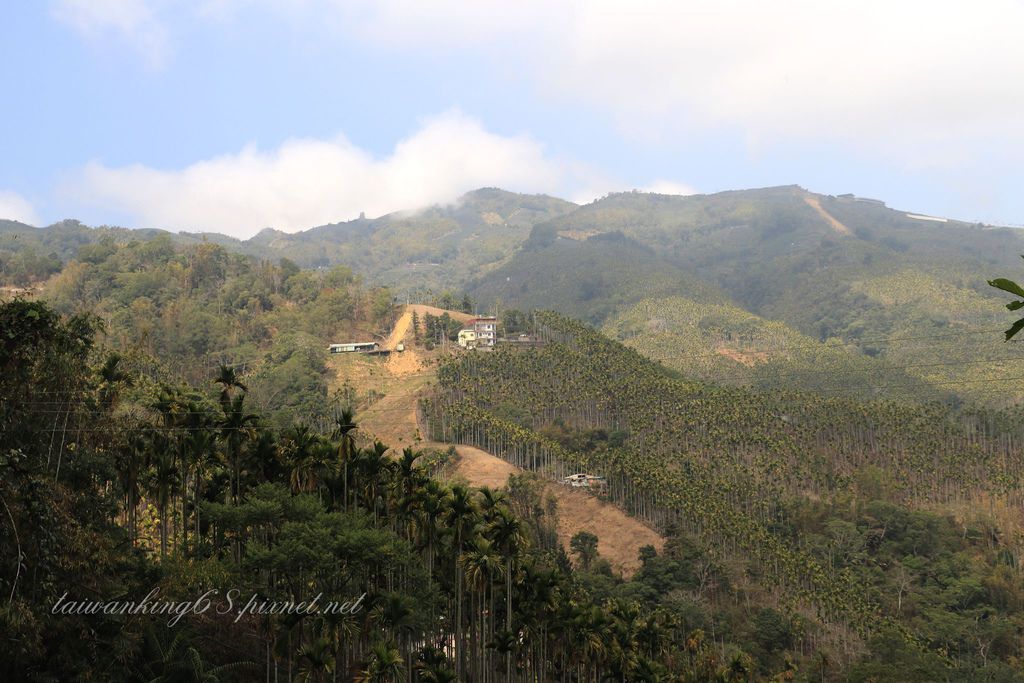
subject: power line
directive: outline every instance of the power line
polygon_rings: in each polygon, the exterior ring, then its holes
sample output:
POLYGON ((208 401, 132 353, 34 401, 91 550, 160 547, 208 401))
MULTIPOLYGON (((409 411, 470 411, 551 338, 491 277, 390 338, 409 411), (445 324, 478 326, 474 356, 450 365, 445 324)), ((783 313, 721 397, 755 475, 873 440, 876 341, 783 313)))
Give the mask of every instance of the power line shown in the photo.
MULTIPOLYGON (((750 392, 744 397, 725 397, 730 406, 743 408, 772 410, 786 408, 812 408, 816 405, 810 400, 819 392, 803 391, 801 396, 781 398, 765 393, 750 392)), ((190 427, 180 426, 163 427, 159 426, 145 427, 153 431, 209 431, 213 432, 234 431, 244 431, 248 429, 283 431, 294 429, 295 425, 284 427, 270 427, 261 423, 257 426, 240 428, 227 428, 215 425, 190 427)), ((920 404, 914 403, 903 403, 902 399, 891 397, 870 397, 836 394, 819 396, 827 400, 852 400, 864 404, 898 401, 910 409, 920 404)), ((669 407, 706 403, 723 397, 709 395, 671 397, 666 402, 669 407)), ((416 408, 408 407, 374 408, 370 407, 360 414, 372 416, 382 413, 414 413, 416 408)), ((43 411, 42 414, 58 416, 71 412, 69 411, 43 411)), ((310 422, 327 421, 331 418, 325 416, 321 418, 313 418, 310 422)), ((96 414, 96 411, 74 411, 80 415, 96 414)), ((1021 404, 1014 404, 1003 409, 1020 408, 1021 404)), ((945 405, 938 401, 924 402, 945 405)), ((108 429, 88 431, 109 431, 108 429)), ((80 428, 72 431, 82 431, 80 428)), ((1016 380, 1021 378, 1007 378, 1016 380)))
MULTIPOLYGON (((801 393, 847 395, 870 400, 884 399, 885 397, 864 397, 865 390, 902 389, 919 391, 924 386, 949 386, 965 384, 990 383, 1024 380, 1024 376, 942 381, 931 381, 923 377, 919 383, 879 385, 871 387, 846 386, 838 387, 819 387, 803 389, 787 389, 792 392, 801 393)), ((1024 359, 1024 357, 1002 358, 915 364, 846 370, 853 373, 893 372, 910 368, 973 365, 992 362, 1014 362, 1024 359)), ((400 381, 411 378, 436 377, 436 371, 426 371, 397 376, 383 376, 378 379, 385 381, 400 381)), ((73 402, 81 403, 85 400, 80 398, 75 400, 29 401, 21 404, 38 406, 51 405, 63 406, 73 402)), ((43 396, 56 396, 63 395, 80 396, 86 390, 43 391, 43 396)), ((719 382, 732 379, 750 379, 742 375, 732 375, 693 380, 700 382, 719 382)), ((895 337, 876 341, 906 341, 935 339, 936 335, 913 337, 895 337)), ((814 371, 809 370, 785 373, 780 377, 805 376, 809 374, 828 374, 829 370, 814 371)), ((991 333, 993 329, 937 336, 949 338, 991 333)), ((409 408, 371 408, 367 409, 376 412, 405 411, 409 408)), ((180 416, 194 413, 207 415, 214 414, 207 411, 175 411, 174 414, 180 416)), ((678 355, 669 358, 695 358, 718 354, 702 354, 678 355)), ((412 394, 398 394, 385 392, 381 400, 389 398, 401 398, 412 394)), ((802 348, 823 349, 828 347, 818 344, 804 347, 787 347, 791 350, 802 348)), ((687 400, 705 400, 704 397, 687 397, 687 400)), ((103 411, 89 411, 93 414, 107 414, 103 411)), ((48 413, 64 414, 64 409, 48 413)), ((372 382, 379 378, 370 378, 372 382)))
MULTIPOLYGON (((782 390, 797 393, 829 393, 861 395, 865 389, 912 389, 918 391, 929 386, 946 386, 966 384, 980 384, 1014 381, 1024 381, 1024 376, 965 379, 939 381, 931 381, 923 378, 918 382, 875 385, 861 388, 847 385, 841 386, 806 388, 779 388, 782 390)), ((945 363, 925 364, 916 364, 878 369, 890 372, 915 367, 969 365, 987 361, 953 361, 945 363)), ((34 405, 38 406, 67 404, 71 401, 28 401, 18 403, 22 405, 34 405)), ((399 393, 383 393, 380 401, 419 394, 419 390, 411 392, 399 393)), ((723 385, 722 390, 746 391, 756 394, 761 393, 749 388, 723 385)), ((171 411, 176 415, 201 414, 212 414, 208 411, 171 411)), ((435 372, 409 374, 397 379, 408 377, 435 377, 435 372)), ((708 384, 717 380, 683 379, 684 382, 691 381, 708 384)), ((1024 361, 1024 357, 1000 360, 1024 361)), ((506 381, 517 381, 517 378, 502 378, 506 381)), ((104 415, 106 411, 92 411, 104 415)), ((76 402, 83 403, 85 399, 77 399, 76 402)), ((146 406, 152 410, 159 410, 155 407, 146 406)), ((386 408, 380 408, 376 410, 394 410, 386 408)), ((53 412, 63 414, 63 410, 53 412)), ((374 410, 371 406, 368 410, 374 410)))
MULTIPOLYGON (((890 373, 915 368, 964 366, 988 363, 1015 362, 1024 361, 1024 355, 991 359, 983 359, 960 361, 951 361, 902 365, 887 365, 869 368, 847 368, 840 371, 826 369, 816 370, 811 369, 801 370, 794 370, 786 373, 766 375, 763 379, 772 379, 822 374, 884 373, 890 373)), ((741 380, 748 379, 759 370, 758 365, 746 369, 747 375, 714 375, 701 377, 701 381, 716 382, 724 382, 730 380, 741 380)), ((920 377, 921 381, 925 383, 933 383, 926 378, 920 377)), ((695 374, 700 370, 693 370, 695 374)), ((653 358, 651 360, 662 361, 653 358)))
MULTIPOLYGON (((906 337, 895 337, 871 339, 838 340, 843 344, 837 348, 847 345, 861 346, 867 344, 885 344, 894 342, 913 341, 928 341, 938 339, 947 339, 962 338, 987 334, 997 334, 1002 333, 1004 329, 980 329, 971 331, 967 330, 954 333, 906 337)), ((825 341, 812 344, 796 346, 780 346, 772 348, 771 352, 782 352, 802 350, 828 350, 832 348, 825 341)), ((669 358, 697 358, 719 356, 719 352, 705 352, 697 354, 681 354, 669 358)), ((636 335, 625 339, 616 339, 597 330, 598 333, 610 340, 628 347, 627 342, 640 336, 636 335)), ((1013 340, 1009 343, 1018 343, 1018 340, 1013 340)), ((1002 340, 1001 344, 1008 343, 1002 340)))

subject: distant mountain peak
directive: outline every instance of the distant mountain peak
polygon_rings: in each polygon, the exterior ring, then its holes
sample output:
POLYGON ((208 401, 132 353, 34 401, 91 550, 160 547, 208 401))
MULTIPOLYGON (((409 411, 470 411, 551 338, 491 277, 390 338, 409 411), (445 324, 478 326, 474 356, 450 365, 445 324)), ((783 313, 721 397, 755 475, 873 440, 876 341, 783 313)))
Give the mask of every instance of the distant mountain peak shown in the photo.
POLYGON ((485 201, 492 201, 496 199, 509 200, 513 200, 527 198, 537 198, 552 199, 569 204, 573 202, 542 193, 519 193, 495 187, 481 187, 467 192, 460 196, 458 200, 460 202, 484 200, 485 201))
POLYGON ((516 193, 496 187, 482 187, 466 192, 459 197, 460 201, 470 200, 480 198, 507 197, 515 196, 516 193))
POLYGON ((250 239, 253 240, 260 240, 262 241, 279 237, 287 234, 289 234, 275 228, 269 227, 265 227, 250 239))

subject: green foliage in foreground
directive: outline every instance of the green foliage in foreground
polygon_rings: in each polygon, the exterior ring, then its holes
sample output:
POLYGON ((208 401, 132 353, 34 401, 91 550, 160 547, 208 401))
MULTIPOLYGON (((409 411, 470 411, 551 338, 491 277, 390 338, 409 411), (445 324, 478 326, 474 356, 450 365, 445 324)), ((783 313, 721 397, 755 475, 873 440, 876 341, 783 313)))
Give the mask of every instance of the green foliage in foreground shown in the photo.
MULTIPOLYGON (((0 305, 0 529, 0 679, 13 680, 235 681, 292 678, 311 681, 568 680, 743 680, 784 671, 775 654, 792 645, 787 619, 761 609, 754 617, 766 633, 727 643, 692 628, 673 603, 653 604, 645 596, 677 581, 682 588, 699 580, 687 565, 664 570, 679 554, 670 549, 663 560, 645 552, 651 571, 609 592, 605 581, 574 572, 553 539, 557 512, 530 479, 515 479, 507 492, 438 483, 422 465, 417 451, 390 454, 385 444, 359 447, 352 413, 339 412, 332 433, 319 434, 301 425, 275 430, 249 409, 247 384, 229 367, 219 369, 215 401, 185 385, 164 385, 150 395, 129 399, 126 390, 141 377, 94 343, 94 322, 84 318, 62 319, 43 303, 18 301, 0 305), (209 589, 234 590, 234 611, 209 610, 184 615, 52 614, 51 609, 66 591, 70 600, 139 600, 157 586, 162 599, 192 601, 209 589), (250 612, 236 619, 245 596, 256 595, 256 603, 309 600, 322 593, 321 603, 348 601, 349 611, 290 614, 250 612), (759 669, 743 644, 767 656, 759 669)), ((686 612, 694 623, 707 619, 705 607, 689 606, 686 612)))
MULTIPOLYGON (((1024 289, 1014 281, 1004 278, 997 278, 989 281, 989 285, 1000 290, 1013 294, 1022 298, 1006 304, 1006 308, 1011 311, 1019 310, 1024 307, 1024 289)), ((1005 337, 1008 342, 1011 339, 1024 328, 1024 317, 1014 322, 1005 332, 1005 337)))

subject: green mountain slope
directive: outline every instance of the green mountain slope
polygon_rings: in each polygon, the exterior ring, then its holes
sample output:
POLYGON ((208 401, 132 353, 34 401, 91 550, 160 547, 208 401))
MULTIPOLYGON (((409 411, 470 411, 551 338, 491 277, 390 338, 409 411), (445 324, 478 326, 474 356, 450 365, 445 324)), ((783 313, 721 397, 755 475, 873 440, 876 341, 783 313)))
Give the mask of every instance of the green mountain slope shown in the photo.
MULTIPOLYGON (((1017 268, 1017 255, 1024 252, 1024 232, 1010 229, 995 229, 954 221, 921 220, 871 201, 814 194, 795 186, 684 197, 631 193, 614 194, 537 226, 536 233, 549 236, 548 254, 525 245, 508 263, 471 285, 471 291, 481 302, 500 301, 506 306, 550 308, 594 323, 611 322, 638 301, 678 296, 701 303, 732 303, 736 310, 783 323, 796 335, 784 344, 834 340, 851 358, 845 361, 829 351, 828 358, 805 358, 807 369, 783 367, 773 374, 785 386, 831 385, 820 381, 826 372, 846 368, 868 377, 872 368, 890 368, 863 383, 919 398, 951 392, 967 400, 989 403, 1024 397, 1023 366, 999 340, 998 329, 1006 324, 1000 297, 987 286, 985 279, 1017 268), (592 241, 603 235, 623 235, 632 247, 617 264, 613 254, 597 268, 574 268, 572 257, 556 258, 574 238, 592 241), (582 304, 580 294, 592 279, 606 280, 605 271, 615 273, 615 295, 582 304), (695 281, 719 293, 718 301, 694 295, 695 281), (638 263, 629 253, 646 248, 657 262, 638 263), (918 379, 933 383, 936 392, 920 393, 918 379), (873 356, 883 363, 871 363, 858 356, 873 356)), ((650 318, 669 318, 688 325, 689 308, 674 298, 650 318)), ((717 353, 711 338, 702 338, 703 346, 686 343, 687 353, 717 353)), ((767 367, 756 372, 772 377, 767 367)))
POLYGON ((544 227, 534 229, 526 244, 509 262, 468 286, 472 297, 485 302, 498 302, 504 307, 552 309, 579 319, 595 322, 603 320, 616 311, 646 298, 667 296, 679 293, 704 301, 726 301, 725 297, 714 288, 693 277, 662 257, 653 249, 634 239, 617 232, 602 233, 587 237, 575 238, 562 236, 544 227))
POLYGON ((482 189, 467 194, 451 206, 437 206, 414 212, 399 212, 376 219, 364 219, 322 226, 294 234, 265 230, 247 242, 243 248, 254 253, 287 257, 303 267, 320 267, 339 262, 382 283, 403 290, 425 287, 437 290, 455 287, 506 260, 527 237, 533 224, 551 219, 576 207, 572 203, 542 195, 520 195, 496 189, 482 189))
POLYGON ((121 244, 164 236, 184 245, 211 241, 233 252, 276 261, 284 257, 303 267, 320 268, 343 264, 376 283, 393 286, 404 292, 426 289, 441 290, 458 286, 506 260, 527 237, 533 225, 576 208, 576 204, 543 195, 523 195, 492 188, 471 191, 452 204, 416 211, 398 212, 375 219, 360 219, 317 227, 291 234, 267 228, 248 240, 241 240, 214 233, 169 233, 158 230, 133 230, 105 227, 93 229, 76 221, 65 221, 40 229, 8 221, 0 222, 0 274, 13 283, 22 284, 41 280, 56 271, 54 258, 64 262, 74 257, 82 246, 106 242, 121 244), (50 258, 45 264, 35 263, 42 257, 50 258))
POLYGON ((826 339, 844 319, 832 320, 814 299, 817 292, 835 293, 849 290, 850 281, 898 267, 968 275, 973 278, 966 286, 984 292, 984 272, 1016 265, 1017 254, 1024 253, 1024 233, 1011 229, 994 229, 953 221, 942 223, 912 219, 905 213, 869 203, 814 194, 795 186, 682 197, 635 193, 617 193, 546 222, 542 228, 560 235, 592 235, 618 231, 655 250, 662 259, 721 289, 744 308, 768 317, 790 321, 803 332, 826 339), (810 310, 801 305, 809 300, 816 305, 810 310))
POLYGON ((928 384, 926 379, 885 360, 863 354, 857 346, 834 339, 824 342, 799 333, 783 323, 762 318, 731 304, 703 304, 677 296, 645 300, 607 320, 602 329, 607 334, 668 367, 699 380, 735 386, 747 386, 766 391, 781 387, 868 398, 885 397, 941 400, 949 398, 949 390, 928 384))
MULTIPOLYGON (((1019 578, 1008 579, 1022 550, 1019 534, 1022 449, 1014 437, 1020 425, 1020 412, 962 411, 939 405, 833 397, 801 392, 755 392, 673 379, 658 365, 581 324, 553 314, 537 314, 547 346, 530 350, 506 349, 458 357, 441 369, 437 394, 424 406, 433 437, 478 445, 553 480, 573 472, 605 476, 607 498, 663 529, 681 529, 727 569, 724 576, 748 599, 770 599, 788 613, 800 615, 804 627, 823 652, 841 638, 845 657, 880 663, 913 662, 914 675, 877 673, 852 680, 980 680, 991 661, 977 650, 975 641, 1020 626, 1020 610, 986 587, 1020 585, 1019 578), (953 669, 938 677, 917 667, 944 660, 953 669)), ((1019 656, 1019 644, 1003 651, 1008 666, 1019 656)))

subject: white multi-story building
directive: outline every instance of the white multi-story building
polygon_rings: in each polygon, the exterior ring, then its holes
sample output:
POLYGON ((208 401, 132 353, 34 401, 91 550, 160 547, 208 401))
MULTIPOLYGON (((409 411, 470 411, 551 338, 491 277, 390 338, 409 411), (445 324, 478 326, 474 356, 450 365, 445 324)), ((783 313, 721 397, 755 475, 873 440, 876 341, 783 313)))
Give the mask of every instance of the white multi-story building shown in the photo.
POLYGON ((472 328, 476 334, 476 341, 478 346, 494 346, 496 338, 497 324, 497 318, 493 316, 479 317, 471 321, 472 328))

